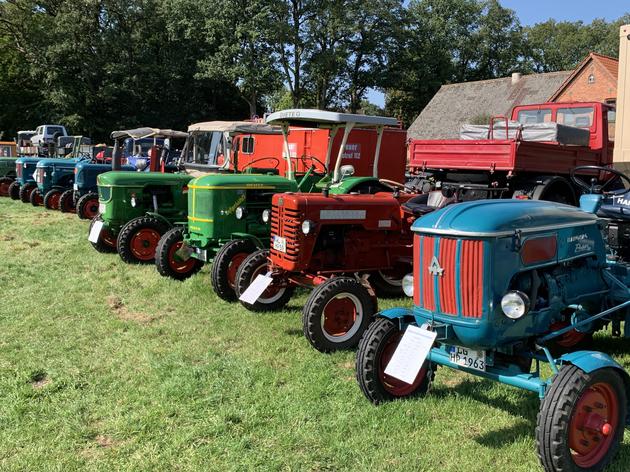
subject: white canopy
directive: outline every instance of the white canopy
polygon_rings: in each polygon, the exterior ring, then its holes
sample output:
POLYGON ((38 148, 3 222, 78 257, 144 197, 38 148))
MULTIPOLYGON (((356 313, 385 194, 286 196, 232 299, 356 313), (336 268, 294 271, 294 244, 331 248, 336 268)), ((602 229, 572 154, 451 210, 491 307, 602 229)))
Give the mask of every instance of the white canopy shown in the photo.
POLYGON ((282 132, 280 128, 274 127, 269 124, 245 121, 210 121, 191 124, 188 128, 188 132, 212 132, 216 131, 221 132, 244 134, 281 134, 282 132))
POLYGON ((173 129, 162 129, 145 127, 135 129, 115 131, 111 132, 111 138, 116 139, 124 137, 130 137, 134 139, 153 138, 184 138, 188 137, 186 132, 171 130, 173 129))
POLYGON ((326 127, 337 126, 351 123, 353 126, 360 127, 398 126, 398 121, 394 118, 389 117, 342 113, 312 109, 288 109, 273 113, 267 116, 265 122, 271 124, 287 124, 318 127, 326 127))

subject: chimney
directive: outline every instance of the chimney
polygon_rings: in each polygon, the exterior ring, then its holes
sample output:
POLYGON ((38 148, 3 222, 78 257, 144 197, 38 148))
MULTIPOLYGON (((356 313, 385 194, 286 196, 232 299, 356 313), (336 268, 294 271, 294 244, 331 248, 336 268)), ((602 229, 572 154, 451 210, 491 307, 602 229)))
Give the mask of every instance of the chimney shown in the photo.
POLYGON ((518 83, 521 79, 522 77, 522 73, 518 72, 513 72, 511 78, 512 79, 511 81, 512 85, 514 85, 518 83))

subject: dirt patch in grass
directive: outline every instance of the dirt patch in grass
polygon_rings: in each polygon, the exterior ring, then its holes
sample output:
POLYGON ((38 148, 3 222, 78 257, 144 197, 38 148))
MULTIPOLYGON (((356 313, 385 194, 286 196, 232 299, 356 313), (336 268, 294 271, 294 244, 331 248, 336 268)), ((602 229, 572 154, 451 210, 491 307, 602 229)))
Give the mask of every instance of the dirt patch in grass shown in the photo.
POLYGON ((40 389, 51 383, 51 380, 47 376, 46 372, 36 372, 31 375, 31 384, 34 389, 40 389))
POLYGON ((146 313, 138 312, 133 312, 127 309, 123 301, 118 297, 114 295, 109 295, 106 300, 111 312, 118 318, 124 321, 131 321, 144 324, 154 320, 158 317, 152 317, 146 313))
POLYGON ((5 241, 11 241, 15 239, 13 236, 7 235, 2 235, 0 238, 0 240, 5 241))
POLYGON ((105 448, 109 448, 114 447, 117 443, 114 439, 108 436, 104 435, 97 435, 95 439, 96 444, 100 447, 105 448))

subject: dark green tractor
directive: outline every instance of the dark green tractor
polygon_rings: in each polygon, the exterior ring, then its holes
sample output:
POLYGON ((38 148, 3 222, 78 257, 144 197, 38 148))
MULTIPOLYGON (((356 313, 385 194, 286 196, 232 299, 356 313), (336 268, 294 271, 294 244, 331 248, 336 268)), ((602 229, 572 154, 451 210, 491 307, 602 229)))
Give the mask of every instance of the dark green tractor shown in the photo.
POLYGON ((16 142, 6 142, 0 141, 0 197, 6 197, 10 196, 10 186, 15 180, 17 175, 16 172, 16 142))

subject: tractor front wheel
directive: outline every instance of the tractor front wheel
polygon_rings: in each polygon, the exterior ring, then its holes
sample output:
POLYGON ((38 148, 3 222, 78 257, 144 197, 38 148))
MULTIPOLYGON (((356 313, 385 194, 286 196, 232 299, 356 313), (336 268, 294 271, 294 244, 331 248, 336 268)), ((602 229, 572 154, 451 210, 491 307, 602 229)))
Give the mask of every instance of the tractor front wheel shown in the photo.
POLYGON ((369 327, 359 345, 356 358, 356 376, 361 390, 368 399, 375 404, 379 404, 383 402, 405 397, 422 396, 427 393, 430 382, 434 377, 435 368, 429 370, 429 362, 425 361, 413 383, 409 384, 386 374, 385 370, 395 351, 403 335, 398 323, 387 318, 377 318, 369 327))
MULTIPOLYGON (((91 242, 92 246, 100 253, 116 253, 116 239, 113 235, 109 229, 103 228, 100 233, 99 237, 96 243, 91 242)), ((91 220, 88 231, 88 235, 90 234, 93 226, 97 221, 103 221, 100 216, 91 220)))
POLYGON ((98 215, 99 211, 98 193, 91 192, 82 196, 77 200, 76 207, 76 212, 80 219, 92 219, 98 215))
POLYGON ((180 260, 177 256, 177 251, 182 247, 184 231, 182 227, 174 227, 165 233, 159 241, 156 249, 155 260, 157 270, 163 276, 172 278, 178 280, 184 280, 194 275, 202 268, 203 264, 200 260, 191 257, 186 260, 180 260))
MULTIPOLYGON (((263 275, 267 273, 267 262, 269 254, 269 250, 258 250, 247 257, 242 263, 236 274, 236 296, 239 297, 259 275, 263 275)), ((242 305, 251 311, 260 312, 277 310, 285 306, 293 295, 294 290, 294 286, 277 286, 272 283, 260 296, 254 304, 249 304, 245 302, 241 301, 242 305)))
POLYGON ((75 211, 74 198, 74 191, 71 189, 65 191, 60 195, 58 207, 61 212, 67 213, 71 213, 75 211))
POLYGON ((536 439, 538 455, 545 472, 561 472, 602 471, 615 455, 623 438, 627 408, 627 396, 623 379, 613 368, 602 368, 588 373, 572 365, 567 365, 556 375, 542 402, 537 418, 536 439))
POLYGON ((371 322, 376 309, 376 303, 363 285, 353 278, 347 277, 333 277, 316 287, 309 297, 303 310, 303 331, 305 336, 316 349, 322 352, 329 352, 341 349, 350 349, 356 347, 363 334, 371 322))
POLYGON ((3 177, 1 178, 0 179, 0 197, 8 197, 9 195, 9 189, 14 180, 11 178, 7 177, 3 177))
POLYGON ((240 239, 231 241, 223 245, 214 258, 211 268, 211 279, 213 288, 216 294, 222 299, 228 301, 236 301, 237 298, 235 290, 237 273, 241 265, 248 256, 257 250, 256 246, 250 239, 240 239))
POLYGON ((155 255, 158 243, 163 234, 168 230, 167 225, 163 222, 154 217, 148 216, 141 216, 133 219, 123 226, 117 238, 117 249, 121 259, 127 263, 140 263, 144 264, 153 263, 155 259, 155 255))
POLYGON ((29 199, 31 204, 36 207, 42 205, 43 203, 43 198, 38 188, 34 188, 30 194, 29 199))
POLYGON ((29 203, 30 201, 30 197, 33 191, 36 190, 36 185, 31 183, 24 185, 20 187, 19 194, 19 199, 24 203, 29 203))
POLYGON ((59 209, 59 203, 62 191, 54 189, 46 193, 43 199, 43 203, 46 209, 57 210, 59 209))
POLYGON ((9 195, 12 200, 19 200, 20 198, 20 185, 18 181, 13 181, 9 187, 9 195))

